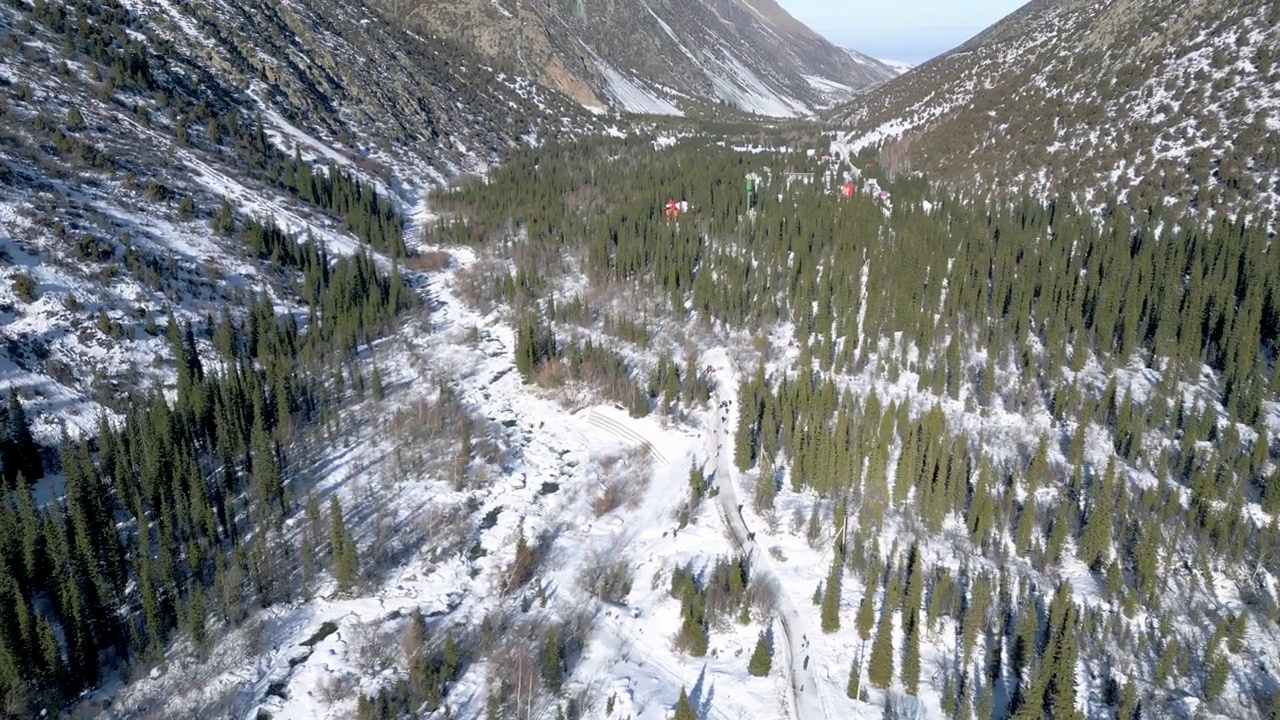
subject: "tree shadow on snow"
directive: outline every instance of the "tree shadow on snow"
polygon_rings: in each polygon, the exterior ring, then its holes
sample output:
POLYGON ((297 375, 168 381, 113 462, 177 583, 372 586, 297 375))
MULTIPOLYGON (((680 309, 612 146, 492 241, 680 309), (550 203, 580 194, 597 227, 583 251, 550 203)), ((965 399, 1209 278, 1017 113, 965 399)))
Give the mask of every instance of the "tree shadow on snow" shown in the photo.
POLYGON ((701 720, 710 716, 710 710, 714 696, 714 683, 707 683, 707 667, 704 663, 696 682, 688 695, 690 707, 694 710, 696 716, 701 720))

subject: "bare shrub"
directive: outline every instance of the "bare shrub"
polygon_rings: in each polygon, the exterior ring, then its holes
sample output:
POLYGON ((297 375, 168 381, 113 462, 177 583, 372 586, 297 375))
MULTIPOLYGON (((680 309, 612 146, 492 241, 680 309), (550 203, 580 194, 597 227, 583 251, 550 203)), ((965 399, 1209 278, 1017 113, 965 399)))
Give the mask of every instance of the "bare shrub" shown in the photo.
POLYGON ((321 681, 319 688, 319 696, 324 705, 331 706, 349 697, 351 684, 351 679, 345 674, 335 674, 321 681))
POLYGON ((468 539, 468 525, 470 517, 470 512, 465 502, 452 505, 431 505, 421 512, 417 523, 427 541, 434 549, 435 557, 447 557, 455 555, 466 546, 468 539))
POLYGON ((770 576, 756 576, 747 589, 748 601, 759 617, 769 617, 776 611, 778 603, 778 591, 776 579, 770 576))
POLYGON ((540 387, 551 388, 557 388, 564 387, 570 378, 569 366, 563 361, 551 361, 543 363, 537 367, 535 374, 535 381, 540 387))
POLYGON ((565 203, 576 212, 584 212, 593 211, 602 207, 607 203, 603 194, 597 187, 590 185, 584 185, 566 193, 562 196, 565 203))
POLYGON ((789 527, 791 533, 798 535, 805 526, 806 518, 801 508, 797 505, 793 510, 789 527))
POLYGON ((606 482, 600 493, 592 502, 592 508, 597 518, 612 511, 622 504, 626 489, 624 481, 620 478, 613 478, 606 482))
POLYGON ((352 626, 349 632, 350 638, 348 642, 349 652, 362 676, 369 677, 377 674, 391 665, 391 649, 394 645, 386 633, 381 631, 379 622, 374 621, 366 623, 358 623, 352 626))
POLYGON ((541 712, 547 701, 542 692, 542 675, 535 645, 528 637, 510 637, 496 653, 499 659, 497 664, 504 669, 498 678, 499 687, 495 688, 501 707, 500 717, 524 720, 542 716, 541 712))
POLYGON ((428 636, 424 617, 419 612, 415 611, 406 622, 401 638, 401 649, 405 667, 411 666, 414 660, 422 655, 427 645, 428 636))
POLYGON ((763 518, 766 526, 770 534, 776 535, 779 530, 781 522, 778 512, 774 509, 770 508, 763 513, 763 518))
POLYGON ((584 564, 578 576, 579 586, 603 602, 623 605, 630 592, 634 578, 634 572, 627 559, 620 555, 619 543, 611 547, 596 552, 584 564))
POLYGON ((652 472, 653 462, 652 446, 647 443, 640 447, 630 456, 627 473, 624 478, 627 482, 628 491, 626 499, 627 508, 634 510, 639 507, 640 503, 648 489, 652 472))
POLYGON ((403 261, 405 268, 416 271, 427 272, 437 272, 449 268, 453 257, 447 252, 435 250, 427 250, 406 257, 403 261))
POLYGON ((469 305, 483 314, 490 314, 497 306, 497 301, 493 295, 494 279, 510 274, 509 267, 505 261, 482 257, 470 265, 458 271, 455 276, 462 299, 469 305))
POLYGON ((652 448, 647 444, 623 455, 605 457, 600 462, 600 473, 602 480, 602 490, 592 503, 595 515, 599 517, 620 507, 624 504, 632 510, 638 507, 649 484, 652 466, 652 448))

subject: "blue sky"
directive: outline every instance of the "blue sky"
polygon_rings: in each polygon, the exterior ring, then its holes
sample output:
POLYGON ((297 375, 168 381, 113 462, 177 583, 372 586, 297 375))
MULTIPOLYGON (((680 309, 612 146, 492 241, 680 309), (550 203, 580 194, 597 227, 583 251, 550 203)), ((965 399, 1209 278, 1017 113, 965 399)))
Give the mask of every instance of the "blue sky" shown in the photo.
POLYGON ((1027 0, 776 0, 792 15, 832 41, 877 57, 919 63, 958 45, 1023 4, 1027 0))

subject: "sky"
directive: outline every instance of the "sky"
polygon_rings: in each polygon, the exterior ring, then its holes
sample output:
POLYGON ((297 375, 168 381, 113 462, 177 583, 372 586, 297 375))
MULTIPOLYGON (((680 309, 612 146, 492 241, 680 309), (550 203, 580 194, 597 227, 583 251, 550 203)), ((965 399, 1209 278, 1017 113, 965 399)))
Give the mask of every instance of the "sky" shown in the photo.
POLYGON ((779 4, 799 20, 834 42, 878 58, 898 60, 918 64, 960 44, 1022 5, 1027 0, 776 0, 779 4))

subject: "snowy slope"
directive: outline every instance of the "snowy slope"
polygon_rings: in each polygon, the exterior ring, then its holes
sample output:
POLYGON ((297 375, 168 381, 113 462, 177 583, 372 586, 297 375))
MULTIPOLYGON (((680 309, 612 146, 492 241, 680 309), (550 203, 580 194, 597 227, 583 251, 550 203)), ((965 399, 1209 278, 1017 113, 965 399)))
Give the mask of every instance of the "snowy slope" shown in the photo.
POLYGON ((588 107, 607 105, 626 112, 670 112, 666 105, 703 112, 726 106, 752 114, 787 117, 805 115, 894 77, 894 70, 867 55, 837 47, 790 16, 772 0, 624 0, 502 4, 479 0, 435 4, 408 13, 409 20, 422 22, 434 32, 462 40, 483 52, 503 58, 588 107))
POLYGON ((897 75, 902 75, 914 68, 917 64, 901 61, 881 58, 877 58, 877 60, 895 71, 897 75))
POLYGON ((471 57, 460 49, 404 32, 348 3, 310 2, 171 3, 164 0, 125 0, 102 7, 128 19, 120 30, 151 52, 149 84, 101 85, 102 68, 71 45, 64 32, 37 20, 32 6, 17 2, 0 9, 0 31, 18 50, 0 57, 0 80, 6 88, 0 110, 0 251, 7 259, 0 271, 0 378, 25 398, 38 440, 54 443, 64 428, 73 433, 95 429, 98 417, 135 391, 172 385, 164 327, 169 310, 180 323, 236 312, 256 293, 268 292, 281 310, 295 310, 275 271, 247 252, 240 239, 210 232, 210 220, 225 200, 239 217, 273 221, 287 232, 311 236, 335 252, 350 253, 360 245, 335 216, 303 202, 245 159, 252 154, 231 135, 260 126, 266 146, 319 168, 333 163, 378 188, 382 197, 412 203, 426 186, 466 171, 482 171, 511 144, 593 130, 594 124, 563 98, 523 79, 460 63, 471 57), (20 276, 34 281, 36 297, 24 302, 11 289, 20 276), (477 84, 486 88, 482 96, 466 97, 477 84), (74 108, 81 123, 63 122, 74 108))
POLYGON ((1100 205, 1114 199, 1142 210, 1158 205, 1205 215, 1217 209, 1254 211, 1280 209, 1280 166, 1271 150, 1280 140, 1280 46, 1280 12, 1274 4, 1234 0, 1212 3, 1165 0, 1056 0, 1030 3, 964 44, 830 113, 831 124, 846 132, 849 147, 883 146, 886 162, 892 171, 919 170, 965 189, 1026 191, 1049 196, 1070 191, 1081 204, 1100 205))

